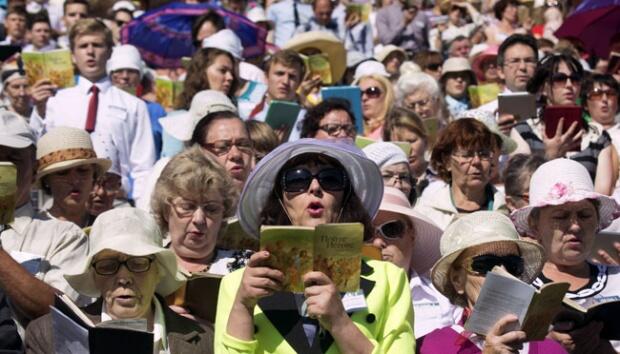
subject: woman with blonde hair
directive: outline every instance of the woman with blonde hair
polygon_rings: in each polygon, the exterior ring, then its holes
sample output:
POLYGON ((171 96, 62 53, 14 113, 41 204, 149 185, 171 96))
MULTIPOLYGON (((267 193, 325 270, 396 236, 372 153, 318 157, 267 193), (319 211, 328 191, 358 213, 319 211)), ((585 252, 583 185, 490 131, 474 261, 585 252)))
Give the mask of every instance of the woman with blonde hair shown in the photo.
POLYGON ((394 92, 389 79, 383 76, 374 74, 361 76, 357 84, 360 88, 361 92, 362 112, 364 123, 364 136, 374 139, 381 139, 383 134, 383 126, 389 111, 394 103, 394 92))

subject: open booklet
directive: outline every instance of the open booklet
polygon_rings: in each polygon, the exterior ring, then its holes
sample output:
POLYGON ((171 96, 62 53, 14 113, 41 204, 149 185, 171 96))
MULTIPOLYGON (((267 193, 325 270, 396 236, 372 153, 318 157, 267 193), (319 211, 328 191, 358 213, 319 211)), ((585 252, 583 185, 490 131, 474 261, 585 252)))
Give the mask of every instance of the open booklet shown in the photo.
POLYGON ((75 82, 71 53, 69 50, 61 49, 44 52, 23 52, 21 56, 29 83, 31 87, 37 82, 42 79, 49 79, 53 84, 57 85, 59 89, 74 86, 75 82))
POLYGON ((223 276, 204 272, 195 272, 182 287, 175 292, 173 298, 169 300, 169 304, 174 305, 181 306, 185 308, 193 315, 200 318, 215 323, 215 318, 220 285, 223 276))
POLYGON ((217 247, 230 250, 248 250, 257 251, 259 248, 259 243, 257 238, 245 232, 241 226, 238 217, 231 217, 226 220, 226 224, 224 232, 218 239, 217 243, 217 247))
POLYGON ((285 277, 284 286, 284 291, 297 292, 304 292, 303 275, 314 270, 322 272, 330 278, 336 286, 339 292, 356 292, 359 288, 361 265, 361 251, 363 243, 364 226, 360 223, 319 224, 316 228, 296 226, 261 226, 260 249, 270 251, 269 266, 282 271, 285 277))
POLYGON ((546 284, 539 290, 515 277, 502 268, 496 267, 491 272, 487 273, 485 280, 471 315, 466 322, 464 327, 469 331, 482 335, 486 335, 498 320, 509 314, 518 316, 518 325, 508 330, 523 330, 527 336, 527 341, 540 340, 545 338, 549 330, 549 326, 561 309, 563 299, 569 287, 569 283, 552 283, 546 284))
POLYGON ((608 298, 599 303, 585 307, 580 305, 574 301, 566 298, 563 302, 563 307, 561 311, 556 317, 554 323, 565 322, 570 322, 570 328, 580 328, 594 321, 603 323, 603 328, 600 334, 601 338, 609 340, 620 340, 620 293, 619 295, 608 298))
POLYGON ((155 86, 156 100, 161 106, 169 108, 174 107, 177 99, 183 91, 184 87, 184 81, 178 80, 172 80, 167 77, 157 77, 155 80, 155 86))
POLYGON ((8 225, 13 221, 16 204, 17 194, 17 170, 15 165, 9 162, 0 162, 0 225, 8 225))
POLYGON ((65 295, 57 295, 51 310, 53 325, 54 344, 55 354, 81 354, 85 353, 96 354, 122 353, 141 354, 153 354, 153 334, 147 331, 146 320, 116 320, 103 322, 96 324, 74 303, 65 295))

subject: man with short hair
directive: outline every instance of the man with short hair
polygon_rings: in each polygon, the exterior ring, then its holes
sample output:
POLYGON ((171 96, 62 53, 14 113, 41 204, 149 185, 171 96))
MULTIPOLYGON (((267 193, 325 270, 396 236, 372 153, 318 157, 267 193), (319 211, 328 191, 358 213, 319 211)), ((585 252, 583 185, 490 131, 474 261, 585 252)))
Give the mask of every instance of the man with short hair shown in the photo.
POLYGON ((69 286, 63 276, 77 265, 87 254, 87 240, 85 234, 75 224, 65 221, 40 219, 35 213, 30 200, 30 191, 35 178, 36 164, 36 143, 34 134, 25 121, 12 112, 4 110, 0 112, 0 162, 11 162, 17 166, 17 187, 15 219, 7 228, 0 232, 0 286, 10 299, 18 317, 28 320, 43 315, 49 311, 49 307, 53 302, 55 289, 61 290, 74 300, 78 300, 79 294, 69 286), (43 282, 31 276, 29 272, 12 258, 21 252, 25 255, 36 256, 42 259, 34 275, 43 282))
POLYGON ((453 57, 459 57, 469 59, 469 54, 471 50, 471 43, 470 39, 466 37, 461 35, 453 39, 449 46, 448 53, 448 57, 452 58, 453 57))
MULTIPOLYGON (((111 55, 113 44, 111 31, 100 21, 95 19, 85 19, 77 22, 71 30, 69 37, 74 61, 79 73, 78 81, 76 86, 59 91, 52 97, 53 87, 49 90, 48 97, 40 98, 44 105, 38 104, 31 118, 31 125, 41 133, 56 126, 69 126, 84 129, 89 132, 109 135, 113 141, 118 150, 123 186, 131 198, 138 199, 141 195, 144 183, 155 160, 155 150, 150 121, 145 103, 134 96, 112 85, 106 71, 106 64, 111 55)), ((97 151, 102 156, 107 155, 102 151, 97 151)))
POLYGON ((344 26, 340 28, 341 26, 332 16, 334 9, 334 2, 331 0, 313 0, 312 5, 313 15, 306 24, 298 26, 294 34, 296 34, 313 31, 323 31, 332 33, 338 38, 342 40, 344 39, 344 26))
POLYGON ((76 22, 80 20, 88 18, 89 14, 90 6, 87 0, 65 0, 63 6, 63 15, 62 20, 67 33, 63 35, 58 38, 58 43, 62 48, 69 49, 70 47, 69 38, 67 34, 76 22))
POLYGON ((15 45, 23 47, 26 43, 27 19, 27 13, 24 7, 20 6, 12 6, 8 9, 4 24, 6 35, 4 40, 0 42, 0 45, 15 45))
POLYGON ((44 52, 54 50, 58 48, 56 42, 51 38, 52 34, 52 28, 49 19, 45 13, 33 15, 28 25, 28 30, 30 37, 30 43, 23 48, 23 52, 44 52))

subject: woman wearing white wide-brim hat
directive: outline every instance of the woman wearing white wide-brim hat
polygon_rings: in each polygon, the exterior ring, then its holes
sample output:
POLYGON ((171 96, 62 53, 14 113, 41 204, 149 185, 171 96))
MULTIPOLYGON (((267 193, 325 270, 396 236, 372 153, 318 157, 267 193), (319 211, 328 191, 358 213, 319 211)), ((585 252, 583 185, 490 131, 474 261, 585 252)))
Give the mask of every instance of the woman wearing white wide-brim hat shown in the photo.
MULTIPOLYGON (((163 297, 169 295, 181 286, 186 279, 178 272, 176 258, 172 251, 162 247, 162 236, 154 219, 146 212, 133 208, 121 208, 102 213, 95 222, 88 239, 89 252, 86 258, 65 276, 69 284, 82 295, 97 298, 94 303, 82 309, 85 315, 95 324, 112 320, 146 320, 147 331, 153 333, 154 353, 179 353, 184 354, 213 353, 212 335, 193 321, 178 315, 168 308, 163 297)), ((54 333, 52 315, 48 314, 31 322, 27 328, 25 341, 26 353, 47 353, 54 352, 54 333)))
POLYGON ((447 228, 441 237, 440 245, 441 257, 432 268, 431 277, 435 288, 444 295, 454 304, 463 308, 463 314, 456 323, 433 331, 420 340, 419 353, 425 354, 490 353, 535 353, 558 354, 567 352, 557 343, 548 339, 541 341, 525 342, 526 336, 523 331, 509 330, 519 320, 516 315, 506 315, 498 320, 486 336, 478 335, 465 331, 463 325, 473 310, 478 298, 487 273, 498 266, 526 283, 530 283, 540 271, 544 262, 544 252, 541 246, 533 242, 521 240, 514 226, 509 218, 501 213, 490 211, 479 211, 459 218, 447 228))
POLYGON ((56 127, 41 137, 37 144, 37 171, 36 178, 38 186, 53 197, 53 203, 51 209, 43 211, 45 217, 70 221, 83 228, 89 226, 93 221, 88 213, 87 204, 96 179, 103 176, 111 165, 111 160, 98 158, 89 134, 82 129, 67 127, 56 127))
MULTIPOLYGON (((606 227, 619 215, 620 208, 614 199, 595 192, 593 183, 586 168, 578 162, 568 159, 555 159, 540 166, 533 174, 530 181, 529 198, 529 205, 512 213, 512 219, 519 231, 536 239, 544 248, 547 260, 539 276, 534 280, 533 285, 538 287, 551 282, 568 282, 570 286, 567 297, 586 307, 601 302, 617 299, 620 289, 620 267, 614 266, 594 265, 588 262, 597 232, 606 227)), ((614 353, 620 349, 620 342, 612 341, 615 351, 610 345, 610 341, 606 339, 599 323, 592 322, 581 328, 572 328, 572 325, 564 326, 565 331, 551 331, 551 337, 561 342, 568 351, 579 353, 614 353)))

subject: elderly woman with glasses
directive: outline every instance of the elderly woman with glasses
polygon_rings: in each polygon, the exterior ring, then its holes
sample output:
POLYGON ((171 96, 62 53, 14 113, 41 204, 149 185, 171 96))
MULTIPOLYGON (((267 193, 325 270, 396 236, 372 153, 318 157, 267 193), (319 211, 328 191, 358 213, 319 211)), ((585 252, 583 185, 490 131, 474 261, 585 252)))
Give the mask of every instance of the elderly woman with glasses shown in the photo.
POLYGON ((323 101, 316 106, 308 110, 305 116, 302 124, 301 133, 301 138, 329 139, 332 138, 347 138, 353 140, 356 135, 355 119, 351 110, 349 102, 342 99, 330 98, 323 101))
POLYGON ((407 156, 401 147, 391 142, 376 142, 363 148, 364 154, 371 160, 376 163, 380 170, 383 178, 383 183, 385 187, 393 187, 398 189, 406 195, 409 200, 416 200, 416 192, 413 188, 413 180, 407 156))
POLYGON ((437 80, 429 74, 416 72, 417 73, 408 73, 400 77, 396 85, 396 103, 400 106, 414 112, 424 121, 430 119, 436 119, 442 128, 448 123, 448 112, 445 106, 440 87, 437 80))
MULTIPOLYGON (((568 159, 555 159, 540 166, 531 177, 529 193, 529 205, 512 213, 513 222, 520 232, 536 239, 544 248, 546 259, 542 270, 532 284, 538 288, 549 282, 566 282, 571 285, 566 296, 585 308, 608 301, 616 301, 620 292, 620 267, 591 264, 588 260, 591 256, 594 242, 598 231, 610 225, 620 212, 620 207, 614 199, 595 192, 594 186, 585 167, 578 162, 568 159)), ((595 321, 582 325, 564 321, 555 324, 550 337, 560 342, 571 353, 616 353, 620 348, 620 341, 611 341, 605 337, 602 324, 595 321)))
MULTIPOLYGON (((245 268, 227 275, 221 283, 215 329, 215 346, 223 353, 251 352, 276 353, 324 352, 329 353, 412 352, 414 345, 412 325, 413 316, 409 291, 405 273, 390 263, 363 259, 361 264, 360 291, 356 293, 345 293, 345 298, 355 297, 363 309, 349 308, 329 276, 317 270, 303 275, 304 293, 281 292, 284 276, 282 272, 269 266, 270 252, 262 250, 254 254, 245 268)), ((370 221, 379 207, 383 190, 378 167, 351 144, 313 139, 302 139, 281 146, 268 155, 257 165, 242 194, 239 205, 239 217, 241 225, 250 235, 258 236, 261 225, 289 225, 313 227, 320 224, 356 222, 364 224, 364 239, 371 240, 373 229, 370 221)))
POLYGON ((497 190, 491 183, 493 166, 498 163, 498 158, 505 145, 500 135, 491 132, 484 123, 472 118, 463 118, 450 123, 440 135, 431 155, 431 165, 444 182, 437 181, 426 188, 415 207, 420 212, 428 217, 443 230, 460 215, 482 210, 489 210, 507 212, 503 193, 497 190))
MULTIPOLYGON (((145 322, 147 331, 153 333, 153 353, 213 353, 212 333, 207 332, 192 320, 179 316, 168 308, 163 298, 173 292, 182 285, 184 279, 177 271, 177 262, 173 252, 162 247, 162 236, 154 219, 147 213, 138 209, 128 208, 120 208, 103 213, 96 219, 89 237, 89 253, 80 265, 65 277, 71 286, 81 294, 98 299, 94 303, 82 309, 85 315, 96 324, 113 320, 141 320, 145 322)), ((27 328, 25 341, 26 353, 49 353, 55 351, 52 315, 48 314, 31 322, 27 328)))
POLYGON ((383 126, 389 111, 394 103, 394 92, 391 84, 388 78, 377 74, 365 75, 360 77, 357 83, 361 91, 362 113, 364 121, 364 136, 377 140, 381 140, 383 133, 383 126))
POLYGON ((595 124, 589 124, 582 118, 580 123, 574 122, 569 126, 564 118, 560 119, 555 132, 552 134, 545 129, 544 111, 546 107, 576 106, 581 90, 581 81, 584 77, 584 72, 580 63, 574 57, 564 54, 553 54, 542 59, 527 87, 529 92, 540 96, 544 106, 537 117, 531 118, 516 124, 511 132, 511 137, 520 145, 515 153, 543 153, 547 159, 566 157, 582 163, 587 169, 594 182, 596 191, 603 194, 610 195, 613 191, 616 176, 612 166, 613 156, 611 139, 608 133, 595 124))
POLYGON ((555 354, 566 353, 558 343, 548 339, 527 343, 525 332, 518 330, 510 330, 511 326, 517 325, 518 315, 512 314, 504 316, 497 321, 486 336, 470 333, 463 328, 464 323, 471 314, 477 301, 487 273, 499 266, 505 271, 529 284, 540 271, 544 262, 544 255, 542 247, 533 242, 521 240, 510 219, 506 216, 496 212, 480 211, 462 217, 447 228, 441 237, 441 257, 432 268, 431 277, 435 288, 449 299, 454 304, 464 309, 461 318, 456 323, 434 330, 420 340, 419 354, 493 353, 538 353, 555 354))

